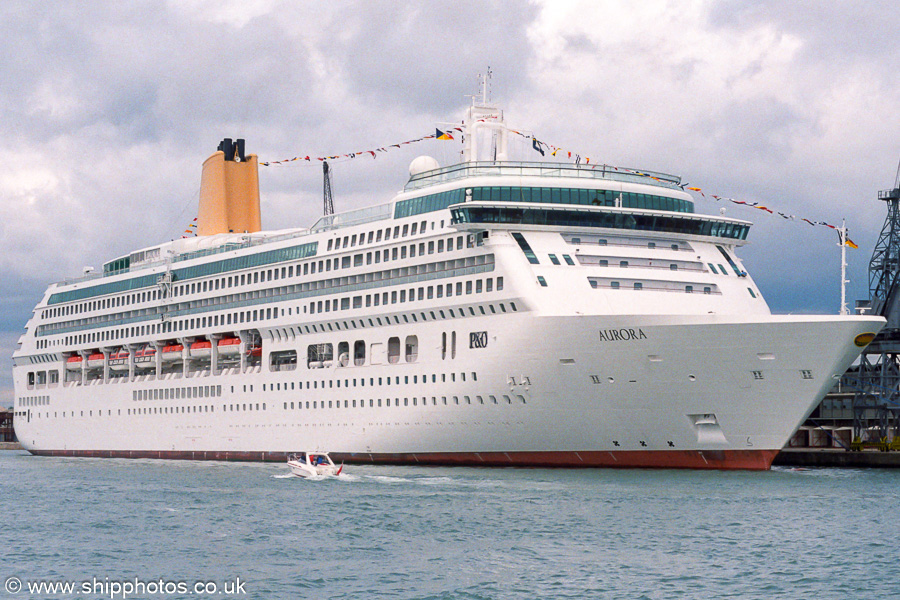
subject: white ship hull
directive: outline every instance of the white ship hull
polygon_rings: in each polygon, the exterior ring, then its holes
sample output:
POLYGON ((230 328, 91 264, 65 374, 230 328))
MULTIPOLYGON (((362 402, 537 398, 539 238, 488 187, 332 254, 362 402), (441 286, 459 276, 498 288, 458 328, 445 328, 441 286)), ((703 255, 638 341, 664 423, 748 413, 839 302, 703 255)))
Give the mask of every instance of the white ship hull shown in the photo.
MULTIPOLYGON (((285 455, 301 447, 327 447, 341 461, 461 464, 513 464, 575 466, 648 466, 764 469, 857 353, 828 341, 852 338, 880 326, 876 318, 772 317, 742 321, 700 317, 658 318, 543 317, 513 315, 482 324, 475 318, 467 329, 489 328, 486 348, 461 348, 455 359, 435 357, 412 364, 379 365, 318 370, 317 383, 388 377, 419 384, 292 390, 288 387, 309 379, 309 371, 182 378, 176 375, 158 381, 151 377, 132 383, 80 386, 71 383, 45 391, 52 395, 52 410, 37 407, 15 423, 22 446, 36 454, 217 459, 284 460, 285 455), (135 390, 189 385, 223 386, 221 397, 134 402, 135 390), (696 423, 713 414, 712 426, 696 423), (621 332, 605 341, 600 332, 621 332)), ((432 341, 437 342, 439 327, 433 327, 432 341)))

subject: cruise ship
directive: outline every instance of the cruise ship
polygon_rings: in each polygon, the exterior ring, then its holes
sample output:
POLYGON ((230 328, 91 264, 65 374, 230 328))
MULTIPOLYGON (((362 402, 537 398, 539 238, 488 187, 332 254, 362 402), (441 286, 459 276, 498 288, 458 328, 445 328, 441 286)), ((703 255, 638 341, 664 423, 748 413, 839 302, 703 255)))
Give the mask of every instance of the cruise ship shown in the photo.
POLYGON ((312 227, 261 232, 257 157, 229 138, 203 163, 197 237, 161 243, 111 260, 98 272, 48 286, 14 352, 15 430, 25 449, 37 455, 279 461, 297 450, 325 450, 345 462, 432 465, 766 469, 794 431, 885 322, 878 316, 774 316, 738 255, 752 225, 748 221, 698 213, 678 176, 598 165, 509 161, 509 130, 502 111, 482 98, 466 110, 461 163, 442 167, 430 156, 414 159, 405 188, 390 201, 321 218, 312 227))

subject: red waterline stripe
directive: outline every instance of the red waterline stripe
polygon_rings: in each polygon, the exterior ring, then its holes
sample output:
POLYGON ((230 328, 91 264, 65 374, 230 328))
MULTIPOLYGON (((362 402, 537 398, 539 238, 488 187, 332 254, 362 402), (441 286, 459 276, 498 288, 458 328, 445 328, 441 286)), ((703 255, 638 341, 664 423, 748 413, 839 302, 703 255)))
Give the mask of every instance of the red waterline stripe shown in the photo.
MULTIPOLYGON (((444 453, 331 453, 333 460, 354 464, 430 465, 435 466, 556 467, 658 468, 746 470, 768 470, 779 450, 734 450, 586 451, 575 451, 444 453)), ((289 452, 187 451, 61 450, 29 450, 34 455, 53 456, 120 458, 272 462, 285 462, 289 452)))

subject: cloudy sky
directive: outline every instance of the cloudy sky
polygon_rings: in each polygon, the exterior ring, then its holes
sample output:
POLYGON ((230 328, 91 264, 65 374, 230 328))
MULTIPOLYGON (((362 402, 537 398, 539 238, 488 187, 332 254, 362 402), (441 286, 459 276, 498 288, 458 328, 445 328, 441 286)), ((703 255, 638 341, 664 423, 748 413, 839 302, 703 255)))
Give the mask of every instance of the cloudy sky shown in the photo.
MULTIPOLYGON (((673 173, 713 194, 763 203, 785 213, 838 224, 844 217, 860 249, 850 253, 850 301, 867 296, 867 264, 886 212, 876 191, 893 187, 900 151, 900 48, 893 41, 900 26, 896 1, 553 1, 353 2, 306 3, 272 0, 131 1, 127 2, 0 2, 0 164, 0 233, 0 354, 10 357, 25 322, 47 285, 134 249, 177 237, 196 214, 201 163, 224 137, 243 137, 262 161, 305 155, 332 155, 378 147, 432 133, 436 124, 459 120, 488 64, 493 71, 492 98, 505 108, 509 123, 597 162, 673 173)), ((756 222, 741 256, 775 312, 836 312, 839 307, 839 253, 834 232, 728 204, 727 215, 756 222)), ((335 207, 339 211, 386 201, 404 185, 410 160, 427 153, 446 164, 455 160, 456 143, 431 141, 377 156, 334 162, 335 207)), ((321 166, 260 167, 264 228, 310 225, 321 213, 321 166)), ((12 404, 9 359, 0 373, 0 402, 12 404)), ((715 214, 721 206, 697 196, 697 210, 715 214)), ((538 159, 527 145, 514 148, 514 159, 538 159)))

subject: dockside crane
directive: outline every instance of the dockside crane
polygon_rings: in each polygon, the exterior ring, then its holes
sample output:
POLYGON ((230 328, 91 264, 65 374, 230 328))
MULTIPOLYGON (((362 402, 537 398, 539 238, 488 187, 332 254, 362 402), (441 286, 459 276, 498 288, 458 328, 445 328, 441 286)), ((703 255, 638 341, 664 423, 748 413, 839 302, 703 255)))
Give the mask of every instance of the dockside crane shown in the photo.
POLYGON ((856 390, 853 401, 853 436, 857 446, 861 442, 880 442, 884 448, 889 437, 900 438, 900 165, 899 163, 893 187, 878 193, 878 200, 886 202, 887 215, 869 264, 869 300, 857 302, 857 309, 885 317, 887 325, 863 351, 858 368, 844 375, 844 383, 856 390))

